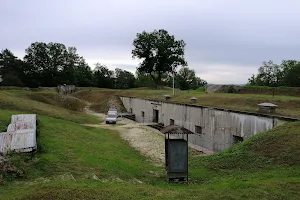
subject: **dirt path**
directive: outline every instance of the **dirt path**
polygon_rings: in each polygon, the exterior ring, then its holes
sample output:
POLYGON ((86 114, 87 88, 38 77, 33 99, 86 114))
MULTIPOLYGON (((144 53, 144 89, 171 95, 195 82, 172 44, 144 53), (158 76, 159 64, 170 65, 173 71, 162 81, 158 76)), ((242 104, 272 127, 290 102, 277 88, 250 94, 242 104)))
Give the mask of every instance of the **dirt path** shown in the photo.
POLYGON ((105 119, 106 115, 89 110, 87 105, 84 111, 88 114, 94 115, 100 118, 103 122, 99 124, 86 124, 86 125, 95 127, 99 127, 112 130, 118 131, 123 139, 127 141, 133 147, 137 150, 143 155, 147 157, 150 161, 156 165, 162 166, 164 163, 164 138, 162 134, 157 130, 150 127, 146 126, 125 118, 118 120, 116 125, 105 125, 105 119))

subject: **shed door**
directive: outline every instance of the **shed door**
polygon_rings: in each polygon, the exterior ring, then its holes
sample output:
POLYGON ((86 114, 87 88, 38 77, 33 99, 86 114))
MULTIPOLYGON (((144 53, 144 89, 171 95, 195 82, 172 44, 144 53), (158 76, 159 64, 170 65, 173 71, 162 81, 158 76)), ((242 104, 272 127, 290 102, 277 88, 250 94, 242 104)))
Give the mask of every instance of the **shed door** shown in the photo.
POLYGON ((176 139, 172 140, 169 140, 168 145, 168 157, 169 161, 168 166, 169 168, 169 172, 187 172, 188 164, 188 148, 187 143, 185 140, 181 139, 176 139))

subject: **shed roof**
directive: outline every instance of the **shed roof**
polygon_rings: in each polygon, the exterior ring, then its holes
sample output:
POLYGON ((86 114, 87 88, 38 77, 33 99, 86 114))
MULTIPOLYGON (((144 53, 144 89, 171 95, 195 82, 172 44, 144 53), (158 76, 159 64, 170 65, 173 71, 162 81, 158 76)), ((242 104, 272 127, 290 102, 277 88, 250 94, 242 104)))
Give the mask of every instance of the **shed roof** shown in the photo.
POLYGON ((165 134, 194 134, 193 132, 181 126, 175 125, 170 125, 166 127, 161 130, 162 133, 165 134))

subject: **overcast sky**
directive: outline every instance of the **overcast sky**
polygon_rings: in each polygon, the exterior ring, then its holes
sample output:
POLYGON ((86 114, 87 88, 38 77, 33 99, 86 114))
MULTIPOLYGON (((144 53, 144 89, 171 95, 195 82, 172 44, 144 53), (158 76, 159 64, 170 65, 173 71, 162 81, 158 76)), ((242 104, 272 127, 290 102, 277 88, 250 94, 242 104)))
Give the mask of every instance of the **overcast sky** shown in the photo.
POLYGON ((157 29, 165 29, 177 39, 183 39, 186 43, 186 58, 190 68, 195 69, 197 75, 211 83, 220 84, 235 84, 246 83, 251 74, 255 73, 263 61, 272 60, 278 63, 285 59, 300 59, 300 0, 294 0, 109 0, 4 0, 0 0, 0 49, 8 48, 21 58, 24 56, 24 50, 33 42, 58 42, 70 46, 74 46, 78 49, 78 53, 83 56, 93 69, 93 63, 99 62, 113 69, 117 67, 134 72, 139 62, 131 57, 132 44, 137 32, 150 31, 157 29))

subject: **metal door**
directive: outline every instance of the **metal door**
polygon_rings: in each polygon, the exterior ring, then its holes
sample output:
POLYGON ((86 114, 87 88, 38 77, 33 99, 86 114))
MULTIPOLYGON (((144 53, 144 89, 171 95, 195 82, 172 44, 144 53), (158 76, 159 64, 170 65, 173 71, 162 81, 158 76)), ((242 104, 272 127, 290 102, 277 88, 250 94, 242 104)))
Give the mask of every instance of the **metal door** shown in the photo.
POLYGON ((186 173, 188 169, 188 150, 187 141, 186 141, 182 139, 172 139, 168 141, 168 166, 168 172, 171 173, 186 173))

